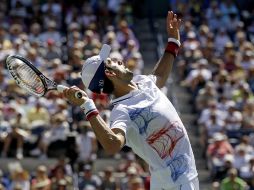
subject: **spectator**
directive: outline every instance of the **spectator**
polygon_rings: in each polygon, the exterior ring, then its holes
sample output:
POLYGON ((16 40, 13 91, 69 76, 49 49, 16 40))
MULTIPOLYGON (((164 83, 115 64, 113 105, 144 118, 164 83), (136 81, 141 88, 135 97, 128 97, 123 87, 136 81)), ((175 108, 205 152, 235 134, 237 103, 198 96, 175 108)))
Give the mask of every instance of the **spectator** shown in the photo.
POLYGON ((24 140, 25 136, 29 136, 28 135, 22 128, 24 123, 22 123, 21 116, 22 118, 22 114, 18 113, 20 114, 17 114, 16 118, 11 121, 10 123, 11 127, 7 135, 4 140, 4 146, 2 152, 2 157, 6 157, 7 156, 12 143, 13 141, 14 143, 16 139, 17 146, 16 151, 16 158, 18 159, 22 159, 23 157, 23 148, 24 140))
POLYGON ((134 168, 136 172, 139 176, 140 175, 145 172, 144 171, 144 170, 141 165, 137 162, 135 154, 132 152, 128 152, 126 155, 126 160, 124 160, 124 162, 119 164, 118 169, 119 172, 124 172, 124 173, 128 172, 129 168, 133 169, 131 170, 129 171, 134 171, 134 168))
POLYGON ((221 190, 229 190, 236 189, 243 190, 245 189, 247 185, 246 182, 244 182, 241 178, 237 177, 237 170, 234 168, 232 168, 228 173, 228 177, 224 178, 221 183, 221 190))
POLYGON ((218 97, 215 87, 214 83, 212 82, 207 82, 204 88, 200 89, 200 91, 198 93, 196 100, 196 108, 198 112, 199 114, 199 112, 207 107, 208 107, 208 103, 213 100, 217 97, 218 97))
POLYGON ((102 179, 102 183, 100 189, 103 190, 105 189, 110 190, 117 190, 117 183, 115 177, 113 176, 114 172, 114 168, 111 166, 107 166, 104 170, 104 175, 102 179))
POLYGON ((17 168, 12 174, 12 181, 10 187, 11 185, 11 189, 15 189, 15 190, 19 188, 19 190, 30 190, 30 186, 29 177, 30 177, 28 172, 21 168, 17 168))
MULTIPOLYGON (((7 189, 6 190, 10 189, 10 185, 11 183, 9 179, 7 178, 9 177, 5 177, 3 172, 0 168, 0 188, 2 185, 2 190, 3 190, 7 189)), ((1 190, 1 187, 0 189, 1 190)))
POLYGON ((40 188, 43 188, 43 190, 50 190, 51 188, 51 180, 48 178, 47 167, 43 165, 41 165, 37 167, 36 176, 33 180, 32 178, 31 185, 31 190, 36 190, 40 188))
POLYGON ((40 142, 39 141, 38 149, 33 150, 31 153, 31 154, 36 155, 41 155, 40 157, 44 159, 48 157, 47 156, 49 146, 53 144, 54 143, 58 143, 63 145, 65 140, 67 139, 67 136, 69 132, 69 124, 65 121, 64 116, 60 113, 56 114, 51 119, 51 126, 50 130, 49 130, 44 133, 42 138, 40 142))
POLYGON ((62 186, 66 187, 65 188, 65 190, 73 190, 73 180, 70 176, 66 175, 65 170, 63 167, 60 166, 58 167, 54 170, 53 177, 51 179, 51 189, 54 190, 64 189, 62 186))
POLYGON ((50 20, 52 21, 47 22, 47 31, 43 32, 40 37, 40 41, 43 43, 47 42, 50 38, 51 39, 58 43, 57 45, 61 46, 61 36, 59 32, 57 30, 57 25, 55 21, 54 20, 50 20))
POLYGON ((138 172, 136 168, 134 167, 129 167, 127 170, 126 175, 125 177, 121 179, 120 184, 120 190, 124 190, 130 188, 129 183, 134 179, 137 177, 138 177, 138 172))
POLYGON ((204 86, 205 82, 211 79, 212 74, 210 70, 209 71, 207 67, 208 63, 207 60, 203 59, 200 59, 197 64, 197 68, 192 70, 186 78, 183 84, 190 87, 195 96, 198 92, 198 90, 204 86))
POLYGON ((242 120, 242 116, 241 112, 237 111, 236 108, 236 103, 234 101, 230 101, 226 104, 228 105, 228 109, 227 114, 225 120, 226 125, 225 126, 226 130, 231 131, 235 131, 240 129, 241 128, 242 120))
POLYGON ((95 176, 92 172, 92 166, 87 164, 83 166, 83 172, 81 174, 79 178, 79 185, 78 185, 80 189, 84 189, 89 185, 95 188, 95 189, 100 187, 102 182, 101 182, 100 178, 96 175, 95 176))
POLYGON ((208 166, 214 176, 214 174, 216 175, 217 170, 224 165, 223 158, 228 154, 233 154, 233 148, 229 142, 228 141, 226 135, 225 135, 222 133, 215 133, 212 139, 213 141, 212 143, 208 145, 206 155, 207 155, 208 165, 208 166))
POLYGON ((252 179, 254 176, 254 157, 252 156, 249 160, 247 165, 242 166, 239 171, 239 176, 243 179, 250 183, 251 183, 252 179))
POLYGON ((236 150, 235 148, 234 161, 234 168, 236 168, 239 172, 240 168, 241 168, 246 165, 248 164, 250 157, 251 156, 247 153, 244 145, 240 145, 242 146, 237 146, 236 150))
POLYGON ((85 122, 79 122, 78 128, 79 132, 78 136, 76 137, 76 141, 79 154, 78 161, 81 162, 87 162, 95 160, 97 157, 96 153, 98 148, 95 134, 94 133, 91 129, 90 123, 87 121, 83 121, 85 122))
POLYGON ((136 178, 130 180, 129 183, 129 189, 132 190, 145 190, 144 186, 144 182, 143 182, 142 178, 138 177, 134 177, 136 178))
POLYGON ((225 130, 225 125, 224 121, 218 118, 215 113, 211 113, 210 118, 204 124, 204 128, 201 129, 201 145, 203 145, 203 147, 206 147, 207 141, 207 139, 211 138, 217 133, 223 133, 225 130))
POLYGON ((253 130, 254 128, 254 101, 252 100, 250 100, 244 105, 243 110, 243 122, 242 124, 244 129, 249 129, 253 130))

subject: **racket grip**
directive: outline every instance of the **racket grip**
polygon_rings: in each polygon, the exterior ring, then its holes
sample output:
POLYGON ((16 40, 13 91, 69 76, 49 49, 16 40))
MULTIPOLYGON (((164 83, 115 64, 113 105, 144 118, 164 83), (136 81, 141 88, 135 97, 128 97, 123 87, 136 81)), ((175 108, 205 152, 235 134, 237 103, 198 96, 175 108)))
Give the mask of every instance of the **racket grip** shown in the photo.
MULTIPOLYGON (((70 89, 68 87, 61 85, 57 85, 57 91, 62 93, 65 89, 70 89)), ((80 92, 76 92, 75 95, 76 98, 82 98, 82 93, 80 92)))

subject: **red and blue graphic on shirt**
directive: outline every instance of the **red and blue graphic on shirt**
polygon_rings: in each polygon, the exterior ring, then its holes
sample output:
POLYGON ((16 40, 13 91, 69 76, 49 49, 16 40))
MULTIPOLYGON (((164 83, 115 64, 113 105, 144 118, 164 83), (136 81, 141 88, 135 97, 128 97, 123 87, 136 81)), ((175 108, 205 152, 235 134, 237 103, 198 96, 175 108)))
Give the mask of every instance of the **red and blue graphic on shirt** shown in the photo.
POLYGON ((131 120, 135 123, 139 130, 139 134, 144 137, 147 143, 156 151, 160 158, 164 160, 166 164, 170 168, 171 172, 171 177, 173 181, 176 181, 182 174, 188 170, 188 161, 186 155, 174 155, 173 152, 178 142, 184 137, 184 133, 183 128, 178 121, 166 123, 164 126, 159 127, 155 127, 150 124, 153 120, 158 119, 161 117, 159 113, 151 111, 151 107, 145 107, 147 108, 137 109, 129 111, 129 115, 131 120))

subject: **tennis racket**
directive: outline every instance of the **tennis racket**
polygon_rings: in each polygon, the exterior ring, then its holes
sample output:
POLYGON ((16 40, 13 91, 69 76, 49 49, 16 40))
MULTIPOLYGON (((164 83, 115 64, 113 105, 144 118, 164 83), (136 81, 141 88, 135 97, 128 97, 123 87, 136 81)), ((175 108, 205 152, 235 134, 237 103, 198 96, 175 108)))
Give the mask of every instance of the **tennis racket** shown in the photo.
MULTIPOLYGON (((19 86, 28 92, 28 93, 38 97, 42 97, 43 96, 49 91, 53 90, 57 90, 58 92, 62 92, 66 89, 68 89, 68 87, 61 85, 59 85, 55 82, 51 80, 44 75, 29 61, 23 57, 19 55, 10 55, 6 58, 6 62, 7 68, 9 72, 19 86)), ((75 94, 76 98, 81 98, 82 96, 81 92, 78 92, 75 94)))

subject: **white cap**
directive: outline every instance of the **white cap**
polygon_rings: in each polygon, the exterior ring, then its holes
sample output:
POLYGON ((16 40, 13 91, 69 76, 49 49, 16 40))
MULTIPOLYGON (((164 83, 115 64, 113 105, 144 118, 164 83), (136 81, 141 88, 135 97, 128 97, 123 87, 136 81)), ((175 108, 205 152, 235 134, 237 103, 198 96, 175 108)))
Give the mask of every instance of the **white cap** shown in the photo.
POLYGON ((87 59, 84 64, 82 70, 81 74, 82 80, 86 88, 87 88, 93 92, 97 93, 101 93, 103 89, 104 85, 105 73, 105 66, 104 62, 109 56, 111 48, 109 45, 105 44, 104 44, 101 49, 99 55, 93 56, 87 59))

